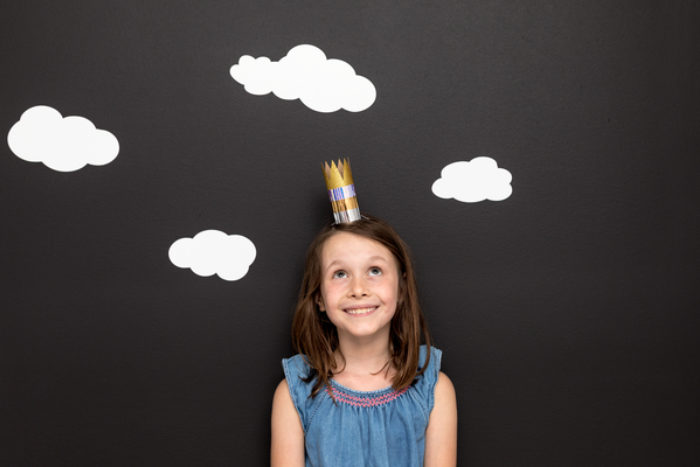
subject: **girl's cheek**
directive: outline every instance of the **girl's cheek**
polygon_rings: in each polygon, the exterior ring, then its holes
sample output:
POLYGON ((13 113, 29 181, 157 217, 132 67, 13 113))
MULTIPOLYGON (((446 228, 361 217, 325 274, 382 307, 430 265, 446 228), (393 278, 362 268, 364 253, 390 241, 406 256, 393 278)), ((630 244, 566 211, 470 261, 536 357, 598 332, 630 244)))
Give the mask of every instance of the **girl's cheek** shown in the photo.
POLYGON ((342 289, 342 281, 333 281, 325 288, 330 292, 337 291, 342 289))

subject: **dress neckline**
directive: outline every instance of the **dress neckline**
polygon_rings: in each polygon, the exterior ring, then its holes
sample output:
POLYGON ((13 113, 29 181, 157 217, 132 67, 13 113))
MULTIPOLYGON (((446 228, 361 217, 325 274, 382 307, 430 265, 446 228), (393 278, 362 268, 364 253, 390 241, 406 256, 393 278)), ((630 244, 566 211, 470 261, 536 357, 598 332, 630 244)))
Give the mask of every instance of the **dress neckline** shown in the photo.
POLYGON ((400 391, 396 391, 390 386, 387 388, 371 391, 359 391, 348 388, 337 382, 331 379, 331 384, 326 386, 326 391, 329 397, 348 405, 365 408, 381 406, 389 403, 395 400, 405 393, 410 388, 406 387, 400 391))

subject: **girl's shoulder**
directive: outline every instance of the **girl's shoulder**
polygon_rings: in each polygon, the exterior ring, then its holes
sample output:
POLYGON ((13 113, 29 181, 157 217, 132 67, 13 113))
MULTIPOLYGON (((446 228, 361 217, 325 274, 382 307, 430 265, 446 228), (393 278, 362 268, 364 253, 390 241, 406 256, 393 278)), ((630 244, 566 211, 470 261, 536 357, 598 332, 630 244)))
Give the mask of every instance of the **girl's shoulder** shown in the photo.
POLYGON ((291 365, 296 368, 299 367, 299 368, 303 368, 304 366, 308 366, 304 359, 304 355, 302 354, 297 354, 290 357, 282 359, 283 365, 291 365))
MULTIPOLYGON (((428 363, 428 367, 427 371, 432 368, 436 368, 439 370, 441 363, 442 355, 442 351, 434 346, 430 346, 430 359, 428 363)), ((422 344, 419 349, 419 369, 422 369, 425 364, 428 354, 428 346, 422 344)))
POLYGON ((314 369, 309 365, 308 360, 304 354, 297 354, 291 357, 282 359, 282 364, 285 378, 290 394, 295 401, 304 399, 308 397, 316 380, 314 369))
POLYGON ((425 403, 425 408, 429 414, 434 404, 434 390, 440 374, 442 355, 442 351, 434 346, 429 348, 425 345, 421 345, 419 356, 419 371, 425 367, 425 371, 416 377, 413 386, 425 403), (428 353, 430 356, 429 361, 428 359, 428 353))
MULTIPOLYGON (((313 372, 313 368, 309 364, 305 355, 301 354, 297 354, 291 357, 282 359, 282 365, 284 370, 285 376, 288 380, 290 377, 300 377, 305 379, 313 372)), ((288 384, 293 384, 289 380, 288 384)))

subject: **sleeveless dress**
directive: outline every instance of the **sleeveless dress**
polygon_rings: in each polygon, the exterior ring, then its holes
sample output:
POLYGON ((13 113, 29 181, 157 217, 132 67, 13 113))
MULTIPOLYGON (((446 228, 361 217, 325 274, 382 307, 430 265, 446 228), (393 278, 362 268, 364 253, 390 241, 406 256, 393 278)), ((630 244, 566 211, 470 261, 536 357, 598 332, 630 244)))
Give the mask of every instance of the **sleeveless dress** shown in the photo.
MULTIPOLYGON (((309 374, 310 368, 300 354, 281 361, 293 403, 300 417, 305 437, 305 465, 316 467, 403 467, 423 465, 425 445, 425 433, 434 401, 434 388, 438 377, 442 352, 431 346, 431 357, 426 371, 407 388, 396 393, 392 387, 374 391, 358 391, 347 388, 331 379, 331 385, 321 389, 315 398, 309 398, 315 379, 308 383, 299 379, 309 374), (329 397, 332 390, 336 403, 329 397)), ((422 344, 420 348, 419 369, 425 364, 426 346, 422 344)))

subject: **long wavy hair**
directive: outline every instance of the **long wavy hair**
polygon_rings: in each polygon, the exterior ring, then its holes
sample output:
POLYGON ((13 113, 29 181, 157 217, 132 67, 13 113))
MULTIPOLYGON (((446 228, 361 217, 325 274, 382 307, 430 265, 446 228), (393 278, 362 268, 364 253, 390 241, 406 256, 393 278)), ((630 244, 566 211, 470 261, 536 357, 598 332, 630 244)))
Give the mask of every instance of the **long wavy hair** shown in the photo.
POLYGON ((321 293, 321 254, 324 243, 332 236, 340 232, 348 232, 379 242, 393 254, 399 266, 399 289, 396 311, 391 322, 389 343, 390 361, 397 371, 392 380, 392 387, 399 391, 411 385, 417 376, 421 375, 428 366, 430 352, 426 352, 426 362, 419 369, 419 348, 422 341, 430 348, 431 338, 419 302, 414 270, 407 245, 389 224, 375 217, 363 215, 361 219, 351 223, 326 225, 313 240, 307 252, 304 273, 292 325, 292 343, 296 351, 304 356, 312 370, 304 381, 309 382, 318 377, 312 389, 310 397, 315 397, 322 388, 329 385, 334 371, 339 368, 333 354, 337 351, 344 360, 339 344, 337 330, 326 314, 320 311, 318 304, 321 293))

